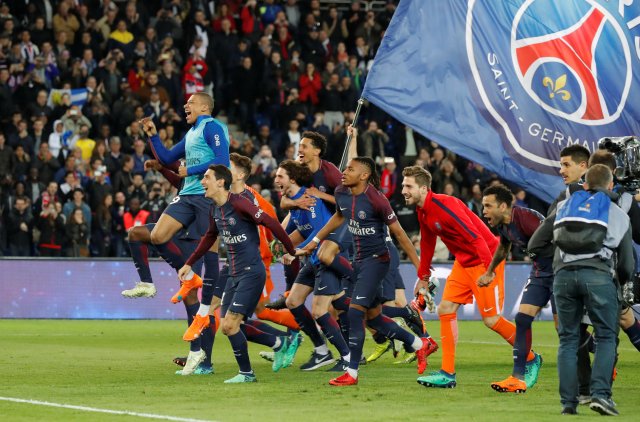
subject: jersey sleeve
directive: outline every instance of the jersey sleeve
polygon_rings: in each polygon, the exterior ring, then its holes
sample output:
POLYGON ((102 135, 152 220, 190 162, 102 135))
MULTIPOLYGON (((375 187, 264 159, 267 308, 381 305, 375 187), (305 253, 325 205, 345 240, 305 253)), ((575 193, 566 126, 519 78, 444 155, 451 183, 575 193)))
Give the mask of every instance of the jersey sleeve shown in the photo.
POLYGON ((205 141, 214 153, 214 158, 204 163, 192 166, 187 168, 187 174, 189 175, 204 174, 210 165, 217 164, 225 165, 226 167, 230 167, 229 150, 229 141, 223 128, 219 123, 214 121, 206 123, 203 133, 205 141))
POLYGON ((437 237, 427 226, 424 222, 420 222, 420 231, 421 235, 420 244, 420 264, 418 272, 418 276, 420 279, 424 279, 431 274, 431 265, 435 249, 437 237))
POLYGON ((334 196, 336 200, 336 203, 335 212, 341 216, 343 215, 341 205, 340 207, 339 201, 339 197, 343 194, 347 192, 347 188, 341 184, 337 186, 334 192, 334 196))
POLYGON ((185 146, 186 142, 184 138, 170 149, 167 149, 162 143, 157 133, 150 138, 150 145, 154 156, 156 156, 162 165, 168 165, 180 159, 185 157, 185 146))
POLYGON ((232 205, 237 212, 257 224, 267 227, 273 234, 285 247, 288 253, 293 254, 295 253, 295 249, 291 240, 278 221, 256 206, 245 198, 237 197, 237 199, 232 199, 232 205))
POLYGON ((373 191, 369 196, 372 203, 375 209, 379 216, 384 222, 387 226, 392 224, 397 221, 397 217, 390 204, 388 199, 379 191, 372 187, 368 188, 373 191))
POLYGON ((312 227, 312 231, 302 243, 297 247, 301 249, 305 247, 318 233, 325 225, 329 221, 330 215, 326 207, 320 200, 317 200, 316 204, 318 204, 314 210, 314 212, 308 211, 303 211, 312 227))
POLYGON ((342 174, 340 171, 333 163, 323 160, 323 164, 325 177, 328 187, 335 190, 339 186, 341 185, 342 178, 342 174))
POLYGON ((192 266, 196 262, 211 248, 217 239, 218 235, 218 230, 217 226, 213 217, 210 212, 209 219, 209 226, 206 233, 201 239, 196 249, 186 261, 186 265, 192 266))

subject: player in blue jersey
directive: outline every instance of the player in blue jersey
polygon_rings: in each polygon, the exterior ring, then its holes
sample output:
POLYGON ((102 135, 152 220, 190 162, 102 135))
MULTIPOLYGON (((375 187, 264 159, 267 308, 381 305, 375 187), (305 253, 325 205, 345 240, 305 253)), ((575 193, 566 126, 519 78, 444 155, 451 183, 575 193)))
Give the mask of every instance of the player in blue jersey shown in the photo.
MULTIPOLYGON (((340 331, 339 325, 329 312, 330 304, 343 301, 344 294, 339 277, 331 268, 319 263, 315 250, 300 271, 286 300, 287 305, 300 327, 313 343, 314 347, 310 360, 301 366, 301 370, 310 371, 333 363, 334 359, 316 325, 316 321, 325 336, 338 350, 341 357, 333 369, 337 371, 344 371, 350 358, 350 351, 340 331), (313 292, 314 294, 311 315, 305 306, 305 300, 313 292)), ((307 210, 296 208, 291 210, 286 231, 295 236, 300 235, 304 240, 298 247, 305 247, 330 219, 332 214, 322 201, 318 201, 307 210)), ((311 172, 307 165, 288 160, 281 163, 276 173, 275 183, 288 198, 295 200, 303 196, 311 182, 311 172)), ((288 254, 283 256, 283 263, 288 264, 295 258, 288 254)))
POLYGON ((229 191, 232 180, 231 172, 225 165, 212 165, 205 173, 201 183, 207 197, 213 200, 216 206, 215 213, 210 219, 209 228, 195 251, 179 271, 179 275, 183 280, 192 271, 191 267, 215 242, 220 234, 227 246, 229 273, 221 305, 222 331, 229 339, 239 366, 239 374, 224 383, 234 383, 255 382, 256 378, 251 367, 247 347, 247 339, 272 348, 276 351, 272 370, 277 371, 282 367, 289 344, 287 337, 278 337, 242 323, 252 315, 261 295, 265 283, 266 275, 265 268, 260 255, 258 225, 265 225, 281 241, 289 253, 294 253, 293 244, 278 222, 245 198, 229 191))
POLYGON ((381 334, 403 342, 407 350, 417 352, 418 372, 422 373, 426 368, 426 358, 430 345, 428 341, 404 330, 389 318, 381 314, 381 305, 380 296, 383 279, 389 269, 390 256, 385 240, 385 225, 395 237, 415 267, 419 268, 419 260, 414 247, 399 223, 387 199, 377 188, 379 181, 373 160, 367 157, 357 157, 349 161, 342 177, 342 185, 335 189, 336 211, 329 221, 311 242, 296 253, 300 255, 310 254, 318 245, 318 241, 323 240, 346 221, 349 232, 353 235, 355 271, 355 283, 348 313, 350 325, 349 342, 351 357, 347 372, 341 376, 330 381, 330 385, 341 386, 354 385, 358 383, 358 370, 365 336, 364 322, 381 334))
MULTIPOLYGON (((321 158, 325 154, 327 147, 327 139, 318 132, 303 132, 299 148, 298 160, 309 167, 312 173, 311 187, 307 188, 305 194, 294 200, 283 195, 280 205, 283 210, 291 210, 296 208, 308 210, 310 206, 314 205, 317 198, 321 199, 332 213, 335 209, 335 199, 333 195, 335 189, 340 183, 342 175, 339 169, 332 163, 321 158)), ((339 253, 348 249, 350 241, 350 236, 345 226, 342 226, 329 236, 328 240, 321 247, 318 253, 318 257, 321 262, 332 269, 343 277, 351 277, 352 269, 347 258, 339 253)), ((281 299, 281 306, 284 306, 284 299, 281 299)))
MULTIPOLYGON (((552 295, 553 289, 553 246, 549 244, 540 252, 532 257, 532 267, 528 281, 524 289, 518 312, 515 318, 516 334, 513 346, 513 368, 512 375, 503 381, 491 383, 491 387, 496 391, 503 392, 523 393, 536 383, 542 360, 540 355, 533 353, 533 359, 526 361, 531 351, 532 331, 532 323, 536 315, 551 301, 552 309, 556 310, 552 295)), ((497 229, 500 237, 500 243, 487 270, 478 280, 478 285, 483 288, 493 282, 495 268, 506 259, 512 246, 527 252, 528 241, 545 218, 535 210, 512 205, 514 197, 511 191, 505 185, 495 185, 485 189, 483 193, 483 214, 491 227, 497 229)))
MULTIPOLYGON (((204 189, 200 183, 204 173, 211 164, 229 165, 229 139, 227 126, 210 116, 214 105, 212 97, 205 93, 196 93, 190 97, 184 107, 187 122, 192 126, 181 141, 169 150, 164 147, 159 137, 154 122, 149 118, 142 119, 141 123, 145 132, 151 139, 151 146, 162 165, 185 159, 178 171, 179 176, 184 178, 184 184, 178 195, 165 210, 151 233, 151 240, 161 255, 174 269, 179 270, 185 263, 183 254, 171 239, 175 233, 195 222, 200 232, 206 231, 210 201, 204 197, 204 189)), ((202 280, 197 275, 189 273, 189 279, 183 279, 181 288, 172 298, 173 304, 181 301, 189 292, 202 286, 202 280)), ((208 314, 208 309, 199 309, 198 313, 208 314)))

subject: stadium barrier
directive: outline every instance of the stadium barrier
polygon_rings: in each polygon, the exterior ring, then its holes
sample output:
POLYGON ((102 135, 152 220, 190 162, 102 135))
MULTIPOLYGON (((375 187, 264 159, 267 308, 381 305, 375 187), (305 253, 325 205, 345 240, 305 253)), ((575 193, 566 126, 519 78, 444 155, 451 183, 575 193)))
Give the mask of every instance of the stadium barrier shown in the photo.
MULTIPOLYGON (((170 304, 170 299, 178 287, 176 273, 165 263, 158 260, 150 260, 151 270, 158 292, 156 298, 126 299, 121 296, 121 291, 132 287, 138 279, 133 263, 129 260, 96 259, 92 260, 62 259, 28 259, 7 258, 0 260, 0 318, 55 319, 184 319, 184 306, 170 304)), ((522 292, 530 270, 530 265, 526 263, 508 263, 506 269, 504 315, 511 319, 515 316, 522 292)), ((410 301, 416 277, 414 267, 408 263, 401 263, 400 271, 407 287, 407 297, 410 301)), ((274 283, 273 299, 283 291, 284 283, 282 264, 273 264, 271 272, 274 283)), ((433 264, 441 284, 435 301, 440 299, 445 280, 451 269, 451 263, 433 264)), ((462 306, 458 313, 460 320, 479 320, 480 316, 474 304, 462 306)), ((548 306, 542 312, 541 319, 551 320, 551 310, 548 306)), ((437 315, 425 313, 425 319, 437 319, 437 315)))

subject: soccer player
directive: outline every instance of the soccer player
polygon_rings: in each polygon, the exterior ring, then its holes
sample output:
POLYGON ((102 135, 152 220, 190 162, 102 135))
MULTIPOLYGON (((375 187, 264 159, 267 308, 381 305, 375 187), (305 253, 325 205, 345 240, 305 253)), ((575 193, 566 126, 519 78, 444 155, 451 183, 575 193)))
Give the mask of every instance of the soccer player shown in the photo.
MULTIPOLYGON (((229 139, 227 127, 221 122, 211 117, 214 105, 213 99, 207 93, 195 93, 189 98, 184 107, 187 123, 192 126, 181 141, 168 151, 164 146, 157 133, 156 127, 151 118, 142 119, 141 123, 145 132, 151 139, 151 146, 160 163, 164 165, 185 158, 184 165, 179 166, 178 175, 186 180, 178 195, 165 210, 151 233, 151 241, 164 259, 177 271, 184 265, 184 255, 171 239, 176 232, 196 222, 199 233, 207 230, 210 201, 204 197, 204 190, 200 183, 204 173, 211 164, 229 165, 229 139)), ((173 303, 179 302, 192 290, 202 287, 202 280, 194 273, 192 279, 182 280, 181 288, 172 298, 173 303)), ((208 315, 208 308, 202 306, 197 312, 203 316, 208 315)))
MULTIPOLYGON (((291 328, 295 330, 299 329, 293 316, 288 310, 275 311, 264 308, 264 302, 269 299, 269 293, 273 286, 270 276, 270 268, 272 257, 269 245, 271 234, 264 226, 259 226, 260 238, 260 254, 266 270, 266 281, 259 304, 256 310, 256 316, 291 328)), ((230 168, 232 176, 230 191, 242 196, 264 211, 273 218, 276 219, 275 209, 261 196, 245 183, 251 172, 251 159, 236 153, 230 153, 230 168)), ((220 305, 222 294, 225 287, 223 283, 226 278, 222 277, 217 283, 210 287, 205 283, 202 290, 202 304, 209 307, 209 313, 212 317, 214 312, 220 305)), ((185 341, 190 341, 198 337, 201 332, 210 326, 209 319, 204 316, 197 315, 183 337, 185 341)), ((263 331, 268 330, 279 335, 279 330, 273 330, 267 325, 262 325, 263 331)), ((290 349, 293 354, 293 348, 290 349)))
POLYGON ((373 160, 367 157, 356 157, 349 161, 342 178, 342 185, 335 190, 336 212, 313 240, 304 248, 298 251, 299 255, 308 254, 316 248, 319 243, 346 222, 349 232, 353 235, 355 254, 356 276, 348 314, 350 325, 349 342, 351 357, 347 372, 341 376, 330 381, 330 385, 339 386, 357 385, 358 381, 358 370, 365 336, 364 321, 372 328, 386 337, 392 337, 404 343, 406 350, 417 351, 418 372, 422 373, 426 367, 426 360, 431 348, 431 343, 404 330, 389 318, 381 314, 380 291, 383 279, 389 269, 389 251, 385 241, 385 225, 398 240, 401 246, 417 269, 420 264, 415 250, 411 242, 397 220, 386 197, 378 189, 379 181, 373 160))
MULTIPOLYGON (((513 368, 512 375, 503 381, 491 383, 491 388, 500 392, 524 393, 536 383, 542 360, 541 356, 534 353, 535 357, 530 363, 525 361, 531 349, 532 335, 532 322, 541 309, 550 301, 555 315, 555 303, 553 299, 553 273, 552 264, 554 251, 551 244, 532 257, 532 266, 529 279, 524 289, 518 312, 515 318, 516 334, 513 349, 513 368)), ((512 192, 505 186, 500 184, 486 188, 482 194, 483 214, 491 226, 498 230, 500 243, 487 270, 478 280, 478 285, 482 287, 489 286, 494 279, 496 266, 506 259, 512 247, 518 247, 526 253, 529 240, 544 219, 542 215, 534 210, 512 205, 514 198, 512 192)))
MULTIPOLYGON (((340 277, 331 268, 321 265, 314 250, 299 273, 286 300, 287 305, 301 328, 313 342, 314 350, 309 361, 301 366, 301 370, 310 371, 333 363, 334 359, 316 325, 318 324, 328 340, 337 348, 341 357, 331 370, 344 371, 350 358, 350 351, 340 331, 340 327, 329 311, 330 304, 344 301, 340 277), (311 315, 305 306, 304 301, 313 292, 314 294, 311 315)), ((298 247, 304 247, 314 238, 331 217, 331 213, 321 200, 307 210, 292 208, 286 231, 290 233, 296 232, 305 239, 298 247)), ((311 182, 311 172, 307 165, 289 160, 282 162, 276 172, 275 183, 288 198, 295 200, 303 196, 311 182)), ((295 258, 289 255, 283 255, 283 261, 286 265, 295 258)))
POLYGON ((421 229, 420 264, 416 289, 427 288, 431 272, 430 268, 437 237, 441 238, 455 258, 454 264, 445 286, 442 299, 438 307, 441 330, 442 365, 441 370, 417 379, 419 383, 428 387, 452 388, 456 386, 455 365, 455 350, 457 338, 457 318, 456 313, 460 305, 472 303, 474 297, 485 325, 502 336, 506 340, 512 344, 515 337, 515 326, 500 315, 504 299, 504 263, 500 263, 495 270, 495 278, 489 286, 480 289, 476 282, 491 264, 493 253, 498 245, 498 240, 484 223, 461 201, 454 197, 442 194, 436 194, 431 191, 431 174, 420 166, 411 166, 403 170, 403 195, 408 205, 416 205, 417 214, 421 229))
MULTIPOLYGON (((133 289, 123 290, 122 295, 127 298, 148 297, 155 297, 156 289, 152 279, 148 259, 148 246, 154 247, 151 243, 150 234, 156 223, 131 228, 128 233, 128 242, 132 258, 137 269, 140 280, 133 289)), ((205 375, 213 373, 212 356, 213 345, 215 337, 215 317, 210 316, 211 322, 210 329, 203 333, 202 338, 194 339, 190 342, 190 353, 184 361, 184 368, 176 372, 181 375, 205 375)), ((198 232, 198 226, 195 221, 187 229, 181 230, 174 236, 173 240, 179 248, 188 254, 192 253, 204 232, 198 232)), ((156 160, 148 160, 144 163, 145 169, 156 169, 177 189, 181 188, 183 181, 177 174, 179 166, 178 161, 165 167, 160 164, 155 156, 156 160)), ((208 251, 204 256, 204 262, 206 271, 202 281, 205 286, 212 284, 218 279, 218 256, 217 252, 208 251)), ((200 307, 200 303, 195 290, 191 290, 185 297, 183 301, 187 314, 188 325, 190 326, 200 307)), ((199 261, 195 273, 200 274, 203 261, 199 261)), ((179 357, 176 361, 181 362, 179 357)))
MULTIPOLYGON (((312 186, 306 190, 306 194, 295 200, 283 196, 280 204, 282 209, 289 210, 296 208, 307 209, 315 203, 315 198, 321 199, 332 213, 335 209, 334 189, 340 184, 342 175, 339 169, 332 163, 322 159, 327 149, 327 141, 324 136, 316 132, 303 132, 298 151, 298 160, 309 167, 312 173, 312 186)), ((352 269, 347 259, 339 251, 347 251, 351 242, 346 225, 336 229, 323 244, 318 252, 319 261, 344 277, 352 277, 352 269)))
POLYGON ((238 375, 225 381, 225 383, 238 383, 255 382, 256 378, 251 366, 247 348, 247 339, 271 347, 276 352, 272 369, 277 372, 282 366, 289 345, 287 337, 277 337, 242 323, 245 319, 252 315, 261 295, 266 279, 265 269, 260 256, 258 225, 265 225, 281 241, 289 253, 294 253, 293 244, 280 224, 248 200, 229 191, 232 180, 231 170, 222 165, 212 165, 205 173, 201 183, 208 198, 212 199, 216 206, 215 214, 210 219, 209 228, 195 251, 179 271, 179 277, 184 280, 193 277, 191 266, 215 243, 220 233, 228 250, 229 274, 221 304, 222 331, 230 340, 240 371, 238 375))

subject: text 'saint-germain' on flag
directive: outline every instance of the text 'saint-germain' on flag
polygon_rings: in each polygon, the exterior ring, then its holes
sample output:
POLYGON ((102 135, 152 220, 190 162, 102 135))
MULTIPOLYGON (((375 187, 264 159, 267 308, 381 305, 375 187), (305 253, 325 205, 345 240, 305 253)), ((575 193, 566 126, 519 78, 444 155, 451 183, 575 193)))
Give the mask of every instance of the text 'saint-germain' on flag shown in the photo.
POLYGON ((573 144, 583 145, 594 153, 599 139, 606 136, 640 135, 640 2, 593 0, 450 0, 401 0, 376 56, 362 95, 400 121, 465 158, 475 161, 549 202, 562 190, 562 182, 558 174, 560 149, 573 144))

